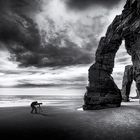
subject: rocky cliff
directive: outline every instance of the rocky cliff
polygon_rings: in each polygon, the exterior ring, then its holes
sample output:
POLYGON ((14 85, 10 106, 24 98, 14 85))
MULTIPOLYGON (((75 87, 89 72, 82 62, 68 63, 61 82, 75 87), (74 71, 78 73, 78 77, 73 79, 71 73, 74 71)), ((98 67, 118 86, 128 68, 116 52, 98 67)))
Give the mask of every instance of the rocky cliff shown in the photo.
POLYGON ((113 71, 114 65, 114 61, 116 53, 118 50, 122 42, 122 40, 125 40, 125 44, 128 54, 130 54, 132 58, 134 71, 135 71, 135 78, 137 86, 137 88, 140 92, 140 1, 138 0, 127 0, 121 15, 117 15, 114 20, 108 28, 108 29, 105 36, 101 38, 98 48, 96 52, 96 60, 94 64, 89 68, 89 84, 87 88, 87 91, 84 97, 84 100, 85 104, 83 105, 83 109, 87 110, 100 109, 112 107, 119 107, 121 104, 122 98, 120 89, 117 86, 114 82, 114 81, 111 75, 113 71))

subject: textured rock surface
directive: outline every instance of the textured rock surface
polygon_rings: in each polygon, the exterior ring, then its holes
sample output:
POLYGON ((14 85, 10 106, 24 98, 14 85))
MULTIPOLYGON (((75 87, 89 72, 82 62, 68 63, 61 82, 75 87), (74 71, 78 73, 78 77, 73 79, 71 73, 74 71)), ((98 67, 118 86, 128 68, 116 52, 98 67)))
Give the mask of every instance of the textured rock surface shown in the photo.
MULTIPOLYGON (((129 102, 130 92, 132 84, 132 82, 136 80, 135 73, 135 71, 133 69, 133 65, 127 65, 125 68, 123 79, 121 92, 123 101, 125 102, 129 102)), ((134 97, 132 97, 130 98, 137 99, 139 98, 139 92, 136 87, 136 96, 134 97)))
POLYGON ((122 86, 122 90, 121 90, 123 101, 127 101, 125 102, 129 101, 129 99, 130 91, 133 80, 133 66, 131 65, 129 65, 125 67, 125 70, 123 78, 122 86))
POLYGON ((118 88, 114 82, 113 77, 112 79, 111 74, 113 70, 114 64, 114 60, 116 53, 120 46, 122 42, 122 40, 125 40, 125 45, 128 53, 131 55, 133 63, 134 69, 134 75, 138 91, 140 91, 140 1, 138 0, 127 0, 126 5, 125 5, 121 15, 117 16, 109 27, 105 36, 101 38, 96 54, 96 60, 95 64, 92 65, 89 70, 89 84, 87 88, 87 91, 84 97, 85 104, 84 104, 83 108, 86 110, 99 109, 111 107, 117 107, 121 105, 122 98, 121 96, 121 92, 118 88))

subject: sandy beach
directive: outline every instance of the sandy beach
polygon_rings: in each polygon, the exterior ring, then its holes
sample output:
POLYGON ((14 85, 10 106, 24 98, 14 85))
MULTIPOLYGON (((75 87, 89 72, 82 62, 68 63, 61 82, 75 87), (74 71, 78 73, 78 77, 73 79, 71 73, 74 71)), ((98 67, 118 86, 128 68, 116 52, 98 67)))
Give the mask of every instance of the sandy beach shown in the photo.
POLYGON ((43 112, 39 114, 30 114, 30 107, 14 107, 0 108, 0 135, 6 138, 30 138, 28 137, 35 138, 45 138, 48 140, 58 140, 56 139, 65 140, 106 140, 104 139, 111 140, 123 140, 127 139, 132 140, 140 140, 140 134, 139 132, 140 128, 140 106, 138 101, 128 103, 122 103, 122 106, 119 108, 114 108, 101 110, 87 111, 82 111, 80 108, 81 103, 74 102, 70 104, 64 104, 60 106, 42 106, 43 112))

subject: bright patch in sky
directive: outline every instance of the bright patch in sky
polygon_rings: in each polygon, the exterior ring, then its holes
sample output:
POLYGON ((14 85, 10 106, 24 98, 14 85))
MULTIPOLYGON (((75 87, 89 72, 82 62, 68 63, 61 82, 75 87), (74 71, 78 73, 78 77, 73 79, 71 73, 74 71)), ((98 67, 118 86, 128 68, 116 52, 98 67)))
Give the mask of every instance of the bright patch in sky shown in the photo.
POLYGON ((1 56, 0 65, 1 63, 0 70, 0 85, 1 87, 22 86, 26 86, 30 85, 35 86, 47 86, 45 87, 52 86, 68 86, 66 85, 72 86, 76 86, 77 84, 77 87, 82 85, 86 84, 87 76, 88 69, 89 65, 86 66, 84 65, 73 66, 67 67, 43 68, 27 67, 29 68, 19 68, 16 63, 14 63, 8 59, 8 55, 9 56, 7 52, 1 52, 2 55, 1 56))

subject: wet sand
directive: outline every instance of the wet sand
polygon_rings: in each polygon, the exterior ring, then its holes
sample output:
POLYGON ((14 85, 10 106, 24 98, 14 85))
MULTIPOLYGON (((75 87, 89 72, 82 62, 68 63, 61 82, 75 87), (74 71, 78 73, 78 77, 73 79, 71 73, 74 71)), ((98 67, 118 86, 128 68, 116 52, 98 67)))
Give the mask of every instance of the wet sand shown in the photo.
POLYGON ((20 107, 0 108, 0 136, 6 138, 15 138, 19 139, 24 138, 38 138, 36 139, 44 138, 48 140, 59 140, 57 139, 64 140, 140 140, 140 106, 138 101, 133 101, 129 103, 123 103, 120 108, 114 108, 101 110, 87 111, 83 111, 79 109, 81 104, 74 101, 70 106, 66 104, 59 106, 43 106, 43 112, 39 114, 30 114, 30 107, 20 107))

